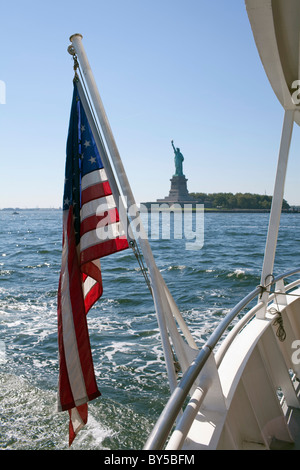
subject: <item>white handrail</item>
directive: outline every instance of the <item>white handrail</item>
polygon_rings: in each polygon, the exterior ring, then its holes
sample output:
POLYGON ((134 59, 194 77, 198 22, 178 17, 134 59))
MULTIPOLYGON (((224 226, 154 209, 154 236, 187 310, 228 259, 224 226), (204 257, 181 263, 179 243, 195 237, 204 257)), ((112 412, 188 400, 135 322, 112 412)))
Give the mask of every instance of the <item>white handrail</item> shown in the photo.
POLYGON ((174 450, 181 449, 185 439, 189 431, 191 424, 196 416, 201 405, 208 391, 211 384, 208 379, 202 387, 198 386, 194 392, 179 422, 177 427, 174 431, 167 445, 166 450, 174 450))

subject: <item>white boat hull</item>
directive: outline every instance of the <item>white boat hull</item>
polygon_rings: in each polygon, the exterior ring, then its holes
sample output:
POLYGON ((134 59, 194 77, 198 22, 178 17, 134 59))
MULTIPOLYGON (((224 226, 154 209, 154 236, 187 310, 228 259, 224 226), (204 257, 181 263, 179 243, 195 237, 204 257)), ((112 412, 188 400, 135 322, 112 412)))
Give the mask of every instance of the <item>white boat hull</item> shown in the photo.
POLYGON ((220 407, 220 403, 211 403, 207 407, 207 399, 203 400, 196 418, 189 431, 183 449, 261 449, 284 448, 298 448, 297 436, 300 430, 300 423, 298 417, 300 413, 299 390, 299 383, 297 379, 300 375, 299 361, 297 351, 300 334, 300 298, 294 296, 300 294, 300 289, 294 292, 292 297, 286 296, 287 305, 272 304, 269 308, 265 319, 254 318, 235 338, 225 354, 218 368, 218 375, 222 390, 225 405, 221 411, 215 411, 220 407), (274 314, 269 312, 276 308, 281 312, 286 337, 284 341, 280 341, 276 334, 278 326, 274 324, 274 314))

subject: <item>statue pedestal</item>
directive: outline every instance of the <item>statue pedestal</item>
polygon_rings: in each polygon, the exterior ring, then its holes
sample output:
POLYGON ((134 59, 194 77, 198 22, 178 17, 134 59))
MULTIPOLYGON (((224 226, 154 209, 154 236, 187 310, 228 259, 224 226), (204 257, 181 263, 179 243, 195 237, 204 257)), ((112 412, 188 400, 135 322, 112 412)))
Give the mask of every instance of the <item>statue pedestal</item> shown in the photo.
POLYGON ((195 199, 189 195, 187 188, 187 180, 184 175, 178 176, 174 175, 171 180, 171 188, 168 196, 163 199, 157 199, 157 202, 162 203, 166 202, 167 203, 188 203, 195 202, 195 199))

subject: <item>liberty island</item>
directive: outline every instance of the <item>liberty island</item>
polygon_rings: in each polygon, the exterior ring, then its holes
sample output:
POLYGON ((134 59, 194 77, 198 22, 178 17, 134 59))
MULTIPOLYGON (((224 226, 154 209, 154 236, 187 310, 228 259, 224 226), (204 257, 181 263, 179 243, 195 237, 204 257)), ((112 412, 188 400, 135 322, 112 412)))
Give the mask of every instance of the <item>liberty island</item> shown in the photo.
MULTIPOLYGON (((145 202, 141 203, 141 211, 154 211, 183 210, 183 209, 196 211, 201 210, 212 212, 270 212, 272 200, 272 196, 240 192, 235 194, 231 193, 216 192, 216 193, 189 192, 187 188, 187 179, 183 171, 183 167, 184 157, 179 147, 175 147, 173 139, 171 143, 174 153, 174 160, 175 172, 170 180, 171 186, 168 196, 158 199, 154 202, 145 202)), ((283 198, 282 208, 282 212, 290 212, 300 213, 300 206, 290 206, 287 201, 283 198)))

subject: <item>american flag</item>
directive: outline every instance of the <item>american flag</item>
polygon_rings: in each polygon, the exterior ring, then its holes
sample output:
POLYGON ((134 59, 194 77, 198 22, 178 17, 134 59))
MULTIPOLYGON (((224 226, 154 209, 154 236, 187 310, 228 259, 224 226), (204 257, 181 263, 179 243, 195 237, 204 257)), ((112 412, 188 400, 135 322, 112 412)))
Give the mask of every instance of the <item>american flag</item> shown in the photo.
POLYGON ((63 207, 63 234, 62 261, 58 292, 58 320, 59 372, 58 409, 62 411, 68 410, 70 415, 69 430, 69 444, 71 445, 77 433, 87 423, 87 402, 100 396, 95 377, 87 323, 87 313, 95 302, 101 297, 103 290, 100 263, 99 259, 112 253, 128 248, 128 242, 121 225, 115 199, 112 193, 100 155, 78 92, 76 81, 74 81, 74 87, 67 144, 67 150, 63 207))

